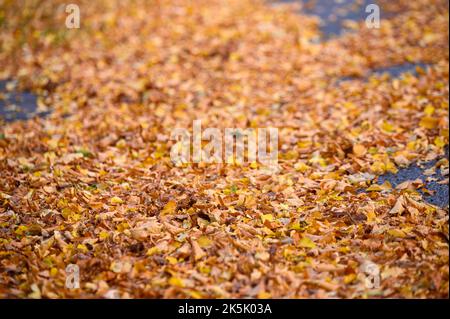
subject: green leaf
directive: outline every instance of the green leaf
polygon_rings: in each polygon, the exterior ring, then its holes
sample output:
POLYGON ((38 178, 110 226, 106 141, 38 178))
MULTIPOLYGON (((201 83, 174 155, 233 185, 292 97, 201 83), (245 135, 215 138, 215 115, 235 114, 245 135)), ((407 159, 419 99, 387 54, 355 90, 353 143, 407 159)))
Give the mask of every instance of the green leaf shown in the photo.
POLYGON ((79 149, 75 152, 78 153, 82 154, 85 157, 93 157, 93 155, 89 150, 83 149, 79 149))

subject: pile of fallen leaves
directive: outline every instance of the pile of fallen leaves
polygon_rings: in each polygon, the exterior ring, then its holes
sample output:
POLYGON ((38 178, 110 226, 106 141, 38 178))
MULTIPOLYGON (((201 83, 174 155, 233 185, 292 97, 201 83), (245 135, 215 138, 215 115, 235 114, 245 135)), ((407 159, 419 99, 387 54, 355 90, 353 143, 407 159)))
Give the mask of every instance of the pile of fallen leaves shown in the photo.
POLYGON ((327 297, 448 297, 449 281, 448 210, 427 204, 422 197, 423 181, 410 181, 393 188, 389 183, 377 184, 377 176, 418 161, 438 159, 435 169, 447 175, 440 183, 448 183, 448 162, 443 156, 448 140, 449 89, 448 2, 443 0, 398 1, 379 29, 367 29, 362 21, 341 37, 320 42, 318 20, 286 5, 275 6, 256 0, 198 0, 108 1, 80 1, 81 28, 56 32, 54 19, 64 22, 64 9, 51 14, 43 13, 23 24, 11 2, 0 10, 0 17, 17 16, 1 32, 0 77, 17 79, 20 86, 38 94, 40 103, 52 109, 50 117, 0 125, 0 297, 59 298, 63 297, 296 298, 327 297), (260 163, 210 164, 202 163, 177 166, 170 161, 171 131, 178 127, 190 128, 195 119, 201 119, 203 127, 277 127, 279 131, 279 173, 267 175, 260 163), (369 70, 408 62, 421 62, 430 66, 399 78, 371 74, 369 70), (361 268, 371 262, 380 269, 380 287, 369 288, 361 268), (80 289, 66 289, 66 265, 80 266, 80 289))

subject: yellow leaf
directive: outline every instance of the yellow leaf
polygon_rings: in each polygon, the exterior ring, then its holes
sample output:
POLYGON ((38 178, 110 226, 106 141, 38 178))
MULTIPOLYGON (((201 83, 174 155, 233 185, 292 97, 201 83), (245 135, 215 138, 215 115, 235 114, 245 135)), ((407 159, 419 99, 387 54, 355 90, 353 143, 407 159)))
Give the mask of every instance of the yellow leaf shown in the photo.
POLYGON ((264 291, 260 291, 257 296, 258 299, 267 299, 271 298, 272 295, 268 292, 264 291))
POLYGON ((379 191, 388 190, 392 189, 392 185, 387 181, 385 181, 382 185, 374 184, 367 188, 366 191, 379 191))
POLYGON ((172 265, 177 264, 178 261, 177 258, 171 256, 167 256, 169 257, 166 257, 166 259, 169 263, 170 264, 172 265))
POLYGON ((309 238, 308 237, 304 237, 300 240, 299 244, 301 247, 308 248, 315 248, 316 246, 314 242, 309 238))
POLYGON ((346 275, 344 278, 344 282, 345 284, 349 284, 353 282, 354 280, 355 282, 356 276, 357 278, 356 274, 348 274, 350 275, 346 275))
POLYGON ((173 286, 182 288, 184 287, 184 283, 182 279, 177 277, 171 277, 168 282, 169 282, 169 284, 173 286))
POLYGON ((28 229, 28 227, 24 225, 20 225, 20 227, 19 225, 15 231, 16 234, 19 235, 23 235, 28 229))
POLYGON ((386 132, 389 133, 391 133, 395 131, 395 127, 391 124, 387 122, 383 122, 382 126, 381 124, 381 129, 386 132))
POLYGON ((122 232, 131 227, 129 225, 127 222, 123 222, 119 224, 116 227, 116 229, 120 232, 122 232))
POLYGON ((51 267, 50 274, 52 277, 53 277, 57 275, 58 273, 58 269, 54 267, 52 269, 51 267))
POLYGON ((374 221, 376 218, 376 214, 373 210, 369 210, 371 211, 368 211, 366 215, 367 217, 367 221, 370 222, 374 221))
POLYGON ((78 244, 77 247, 77 249, 85 253, 88 252, 88 248, 83 244, 78 244))
POLYGON ((306 163, 299 161, 301 162, 297 162, 294 166, 294 168, 298 171, 303 173, 304 172, 306 171, 311 167, 305 164, 306 163))
POLYGON ((405 232, 399 229, 390 229, 389 231, 388 229, 388 234, 394 237, 403 238, 407 237, 406 236, 405 232))
POLYGON ((262 230, 265 234, 269 236, 273 236, 275 233, 273 231, 266 227, 263 227, 262 230))
POLYGON ((209 266, 205 265, 199 265, 198 268, 201 273, 205 274, 209 274, 211 272, 211 268, 209 266))
POLYGON ((428 129, 433 129, 437 127, 438 123, 438 119, 432 117, 426 116, 422 118, 419 124, 422 127, 428 129))
POLYGON ((264 224, 265 222, 266 221, 272 222, 273 220, 273 216, 270 214, 265 214, 261 216, 261 219, 264 224))
POLYGON ((151 256, 157 253, 159 253, 159 251, 158 247, 154 246, 154 247, 148 249, 146 254, 147 256, 151 256))
POLYGON ((347 246, 343 246, 345 247, 341 247, 340 246, 339 251, 343 253, 348 253, 352 250, 347 246))
POLYGON ((427 105, 424 110, 424 113, 429 116, 430 116, 434 113, 435 109, 432 105, 427 105))
POLYGON ((199 237, 197 241, 200 247, 204 248, 207 247, 211 246, 213 242, 212 242, 211 238, 210 240, 207 236, 203 236, 199 237))
POLYGON ((367 152, 367 150, 365 146, 361 144, 356 144, 353 146, 353 150, 354 154, 358 157, 361 157, 365 155, 367 152))
POLYGON ((386 165, 383 162, 379 161, 375 161, 371 166, 371 170, 373 173, 380 174, 384 173, 386 169, 386 165))
POLYGON ((313 155, 309 161, 312 164, 318 164, 323 167, 327 166, 327 164, 326 160, 319 155, 315 154, 317 155, 313 155))
POLYGON ((389 161, 385 164, 386 171, 390 172, 394 174, 395 174, 399 171, 398 170, 393 162, 389 161))
POLYGON ((161 215, 173 214, 176 210, 177 206, 177 203, 174 201, 169 201, 164 207, 162 211, 161 210, 161 215))
POLYGON ((298 142, 297 145, 298 147, 302 149, 308 148, 313 144, 309 141, 300 141, 302 142, 298 142))
POLYGON ((122 204, 123 202, 124 201, 120 198, 115 196, 116 197, 112 197, 110 200, 110 203, 114 205, 118 204, 122 204))
POLYGON ((197 291, 189 291, 188 294, 194 299, 202 299, 203 297, 201 293, 197 291))
POLYGON ((116 147, 121 148, 125 148, 126 146, 127 145, 125 140, 124 139, 120 139, 116 144, 116 147))
POLYGON ((350 102, 344 102, 343 105, 346 109, 352 110, 356 108, 356 105, 354 103, 350 102))
POLYGON ((436 137, 434 141, 434 143, 437 147, 442 148, 446 145, 445 141, 440 137, 436 137))
POLYGON ((109 233, 105 231, 101 231, 99 235, 99 237, 102 241, 103 240, 109 237, 109 233))

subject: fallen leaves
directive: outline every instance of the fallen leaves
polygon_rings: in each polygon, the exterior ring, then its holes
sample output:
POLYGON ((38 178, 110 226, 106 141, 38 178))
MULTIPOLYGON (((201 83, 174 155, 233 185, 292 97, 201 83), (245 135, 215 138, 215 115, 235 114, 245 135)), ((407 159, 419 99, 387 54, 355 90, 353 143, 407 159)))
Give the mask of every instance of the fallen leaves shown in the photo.
MULTIPOLYGON (((108 5, 103 13, 94 8, 83 14, 83 38, 74 33, 69 45, 55 48, 53 38, 37 39, 15 54, 19 67, 5 62, 6 51, 0 51, 1 77, 15 77, 46 98, 40 98, 53 109, 51 117, 0 125, 0 257, 0 297, 57 298, 61 297, 260 298, 448 297, 448 211, 423 202, 424 180, 407 181, 394 187, 388 182, 380 183, 376 177, 421 160, 437 160, 426 173, 428 179, 441 172, 439 183, 448 183, 448 160, 442 159, 448 140, 448 8, 440 1, 399 2, 404 8, 402 15, 385 18, 378 37, 354 24, 353 33, 317 44, 317 19, 253 1, 197 1, 195 11, 187 1, 168 1, 157 8, 150 3, 138 2, 125 6, 108 5), (173 164, 170 159, 171 133, 174 127, 191 127, 192 119, 201 119, 209 127, 279 127, 279 171, 268 173, 260 162, 246 163, 230 159, 231 164, 173 164), (378 76, 341 82, 342 77, 364 74, 368 69, 408 62, 429 62, 430 68, 393 79, 378 76), (368 259, 379 265, 382 277, 380 290, 368 290, 359 269, 368 259), (82 281, 78 290, 64 289, 66 263, 79 264, 82 281), (162 21, 176 28, 164 28, 158 21, 162 21)), ((13 44, 14 38, 2 29, 0 34, 6 43, 13 44)), ((21 17, 8 19, 12 25, 21 17)), ((36 28, 52 21, 40 21, 36 28)))

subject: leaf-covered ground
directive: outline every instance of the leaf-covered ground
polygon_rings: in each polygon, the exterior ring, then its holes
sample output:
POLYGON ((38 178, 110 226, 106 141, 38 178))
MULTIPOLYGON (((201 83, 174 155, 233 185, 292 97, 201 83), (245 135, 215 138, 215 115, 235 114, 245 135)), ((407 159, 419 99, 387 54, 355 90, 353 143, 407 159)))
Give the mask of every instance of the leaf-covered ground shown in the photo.
POLYGON ((348 23, 352 31, 335 38, 321 39, 318 19, 301 8, 252 0, 230 0, 78 1, 82 16, 81 29, 68 30, 64 26, 65 13, 60 1, 0 1, 0 80, 15 79, 6 89, 34 91, 39 109, 53 111, 47 117, 0 124, 0 298, 120 297, 195 298, 308 298, 333 297, 344 298, 385 297, 448 298, 449 285, 448 206, 443 208, 426 203, 421 195, 428 192, 423 180, 407 181, 395 186, 379 182, 377 177, 417 162, 436 160, 426 174, 440 173, 438 183, 448 185, 448 162, 443 153, 448 142, 449 16, 447 0, 378 1, 387 14, 379 29, 368 29, 363 22, 348 23), (200 118, 204 127, 279 128, 279 172, 269 175, 259 163, 173 165, 170 159, 170 132, 177 127, 190 128, 200 118), (370 73, 374 70, 408 63, 428 65, 396 78, 370 73), (380 268, 380 288, 367 288, 362 267, 371 262, 380 268), (81 286, 78 290, 65 288, 67 264, 80 266, 81 286))

